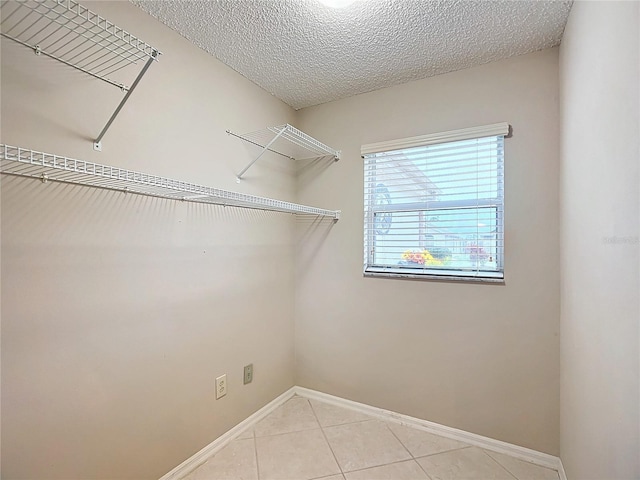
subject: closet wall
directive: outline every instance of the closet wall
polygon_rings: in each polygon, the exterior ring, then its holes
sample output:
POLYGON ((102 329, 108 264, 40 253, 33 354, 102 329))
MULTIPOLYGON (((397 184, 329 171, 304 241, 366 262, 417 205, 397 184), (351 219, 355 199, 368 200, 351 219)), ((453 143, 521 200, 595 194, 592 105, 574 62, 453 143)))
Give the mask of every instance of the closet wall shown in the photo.
MULTIPOLYGON (((186 203, 3 176, 1 189, 2 227, 2 478, 96 479, 101 478, 156 479, 293 385, 294 219, 291 215, 186 203), (227 373, 229 395, 215 401, 214 378, 227 373), (243 365, 254 363, 254 383, 242 385, 243 365)), ((88 7, 163 51, 160 62, 152 66, 103 140, 103 152, 93 152, 91 141, 98 134, 122 97, 122 92, 8 41, 2 40, 2 142, 212 186, 294 201, 294 175, 291 162, 266 154, 237 185, 234 175, 250 161, 255 151, 224 130, 243 132, 294 121, 294 111, 128 2, 82 2, 88 7)))
POLYGON ((334 200, 342 209, 342 218, 327 235, 299 244, 296 283, 296 384, 557 455, 559 448, 559 306, 558 173, 558 49, 551 49, 300 110, 299 127, 343 150, 342 160, 329 168, 320 163, 303 166, 298 176, 299 202, 323 204, 334 200), (513 138, 505 139, 505 285, 486 285, 377 278, 363 278, 363 166, 359 148, 363 144, 487 124, 508 121, 513 127, 513 138))

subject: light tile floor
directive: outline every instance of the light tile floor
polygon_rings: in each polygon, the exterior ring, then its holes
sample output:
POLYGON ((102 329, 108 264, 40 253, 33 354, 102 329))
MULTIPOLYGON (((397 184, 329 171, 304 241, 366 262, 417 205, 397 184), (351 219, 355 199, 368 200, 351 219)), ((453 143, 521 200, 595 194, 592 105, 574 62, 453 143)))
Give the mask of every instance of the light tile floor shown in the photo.
POLYGON ((558 473, 554 470, 534 465, 506 455, 496 453, 417 429, 379 420, 361 413, 301 397, 295 396, 221 450, 206 462, 184 478, 184 480, 312 480, 456 480, 461 479, 494 480, 559 480, 558 473))

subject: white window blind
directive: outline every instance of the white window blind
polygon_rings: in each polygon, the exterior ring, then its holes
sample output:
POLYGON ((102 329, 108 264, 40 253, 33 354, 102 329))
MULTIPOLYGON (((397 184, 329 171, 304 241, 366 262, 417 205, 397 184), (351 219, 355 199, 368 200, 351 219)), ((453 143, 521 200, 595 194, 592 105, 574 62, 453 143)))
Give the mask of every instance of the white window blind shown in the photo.
POLYGON ((504 138, 509 132, 509 125, 505 123, 363 146, 365 192, 364 273, 371 275, 422 277, 441 277, 469 279, 498 280, 504 277, 504 138))

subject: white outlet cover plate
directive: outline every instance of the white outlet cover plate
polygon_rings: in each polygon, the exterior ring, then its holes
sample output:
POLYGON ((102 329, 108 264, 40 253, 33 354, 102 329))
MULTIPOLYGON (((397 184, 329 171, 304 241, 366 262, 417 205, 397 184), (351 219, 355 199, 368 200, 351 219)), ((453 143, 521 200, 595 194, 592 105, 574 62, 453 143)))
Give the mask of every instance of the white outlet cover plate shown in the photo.
POLYGON ((216 399, 219 399, 227 394, 227 383, 226 374, 225 374, 216 378, 216 399))

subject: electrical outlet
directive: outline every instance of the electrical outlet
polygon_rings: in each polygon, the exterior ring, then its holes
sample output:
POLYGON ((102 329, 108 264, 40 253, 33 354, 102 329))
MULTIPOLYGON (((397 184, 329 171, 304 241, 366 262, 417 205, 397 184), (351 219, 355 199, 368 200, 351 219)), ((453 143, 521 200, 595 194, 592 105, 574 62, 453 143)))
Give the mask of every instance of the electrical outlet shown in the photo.
POLYGON ((226 374, 225 374, 216 378, 216 399, 219 399, 227 394, 227 381, 226 374))
POLYGON ((247 384, 252 382, 253 376, 253 364, 249 364, 244 367, 244 384, 247 384))

